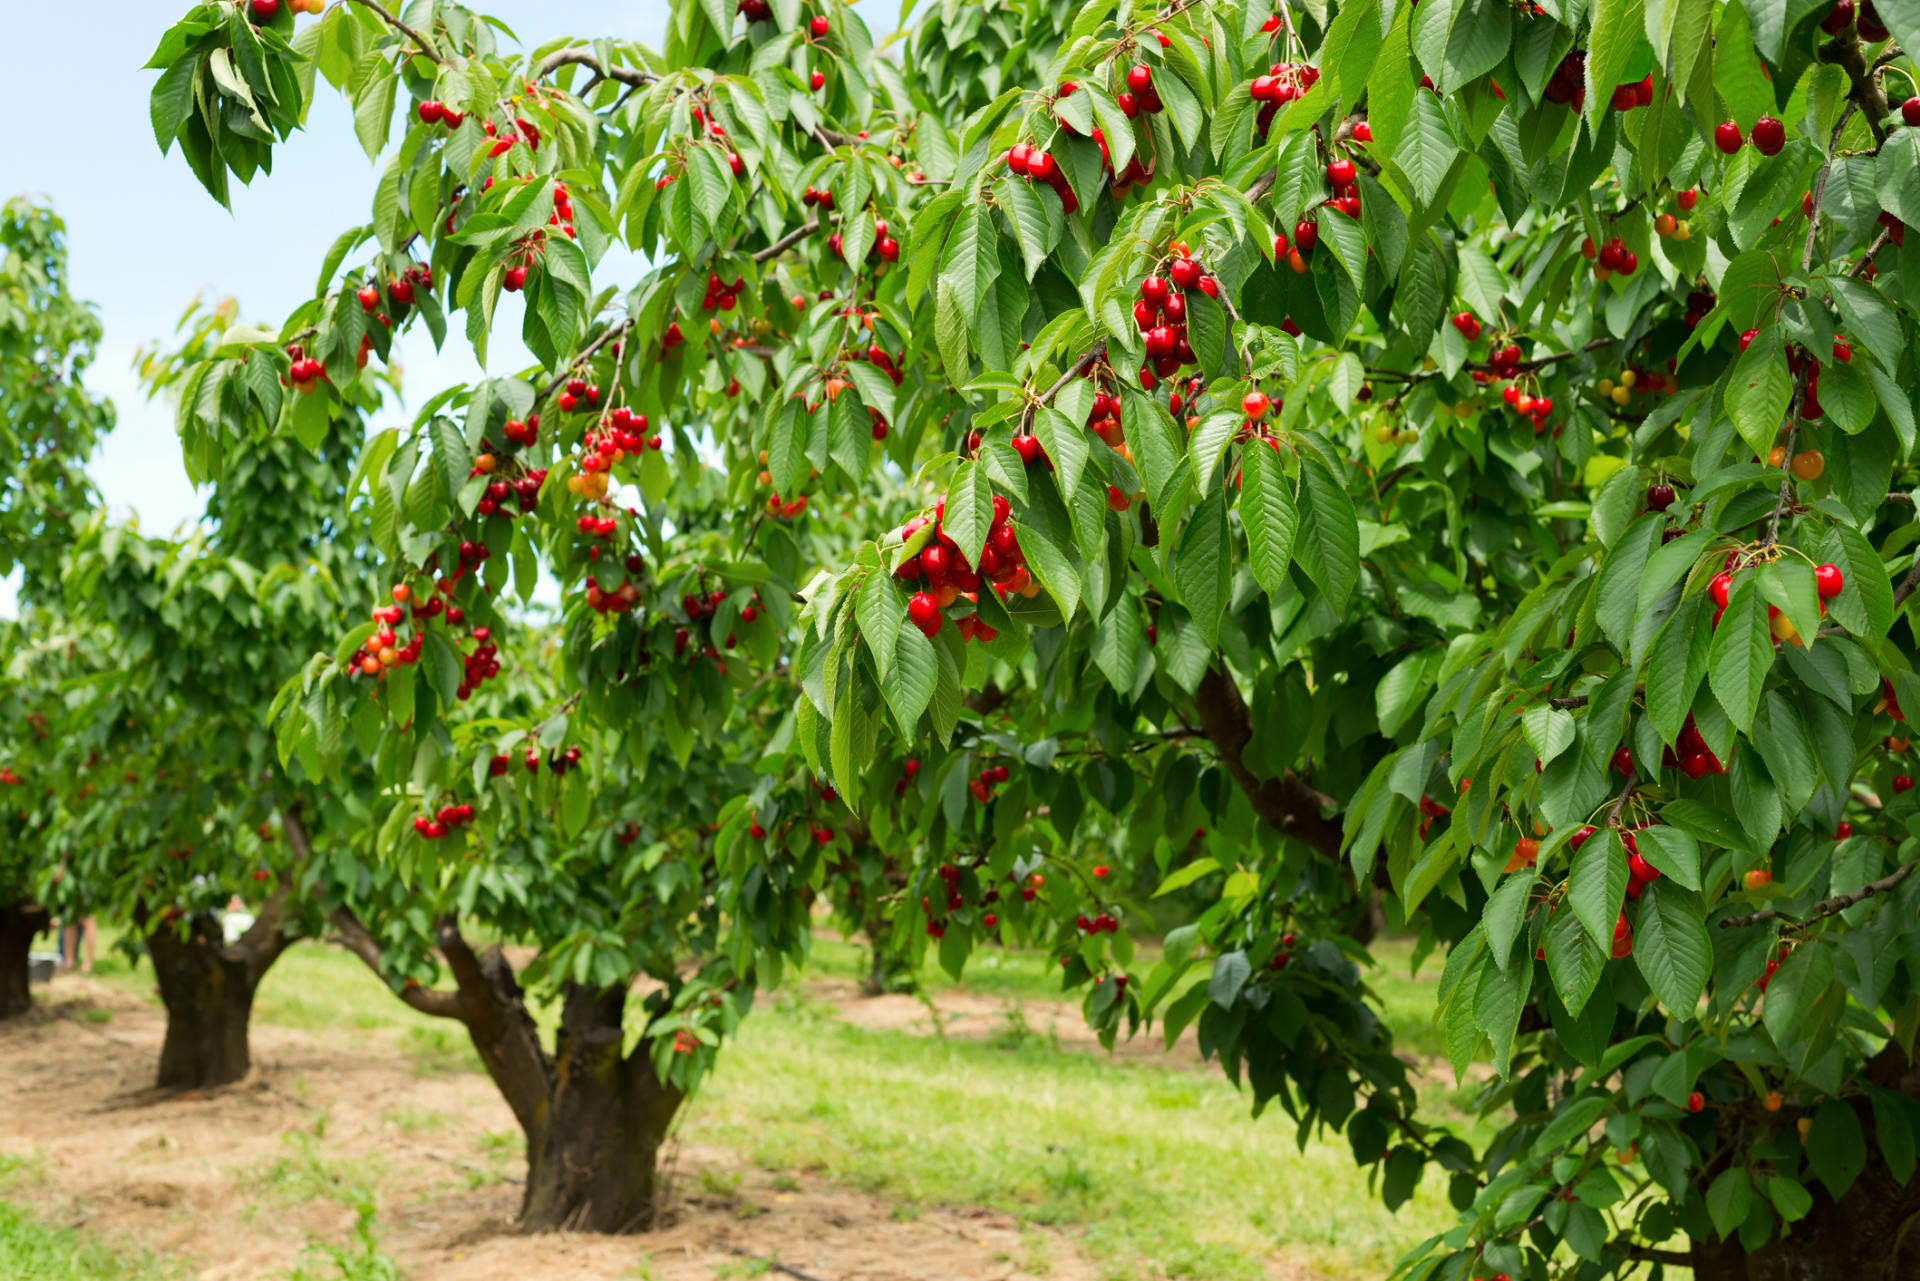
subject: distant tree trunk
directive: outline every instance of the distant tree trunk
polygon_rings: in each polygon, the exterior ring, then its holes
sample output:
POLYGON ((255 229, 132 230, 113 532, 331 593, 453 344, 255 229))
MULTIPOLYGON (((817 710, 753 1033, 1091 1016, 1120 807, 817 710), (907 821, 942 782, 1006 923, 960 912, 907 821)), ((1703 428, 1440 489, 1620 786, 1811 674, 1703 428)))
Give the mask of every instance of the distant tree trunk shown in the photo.
POLYGON ((243 936, 230 945, 225 942, 222 921, 216 913, 203 912, 186 919, 184 931, 177 920, 155 919, 147 907, 135 911, 135 924, 145 932, 167 1018, 157 1082, 162 1089, 205 1089, 240 1081, 250 1070, 249 1028, 255 993, 268 970, 299 936, 294 913, 296 887, 307 850, 303 839, 293 865, 282 872, 278 885, 243 936))
POLYGON ((257 980, 246 960, 228 955, 220 934, 220 921, 210 913, 194 917, 184 938, 172 923, 161 924, 148 935, 148 944, 167 1017, 157 1083, 163 1089, 200 1089, 233 1083, 245 1077, 250 1069, 248 1033, 257 980))
MULTIPOLYGON (((567 984, 554 1054, 547 1054, 511 967, 497 946, 475 953, 449 917, 436 923, 439 944, 456 984, 455 992, 406 987, 400 997, 416 1010, 461 1021, 485 1067, 524 1131, 528 1163, 526 1189, 517 1226, 527 1232, 566 1230, 623 1233, 648 1231, 656 1224, 657 1156, 684 1095, 655 1074, 647 1040, 623 1056, 626 987, 599 989, 567 984)), ((343 908, 333 914, 341 943, 377 970, 380 966, 380 945, 351 912, 343 908)))
MULTIPOLYGON (((1920 1276, 1920 1176, 1902 1186, 1891 1173, 1872 1138, 1875 1131, 1871 1109, 1864 1098, 1849 1099, 1868 1138, 1866 1169, 1837 1202, 1809 1175, 1803 1180, 1814 1201, 1809 1215, 1792 1225, 1790 1235, 1774 1238, 1750 1253, 1737 1241, 1697 1240, 1686 1259, 1696 1281, 1905 1281, 1920 1276)), ((1920 1068, 1909 1062, 1897 1045, 1889 1045, 1870 1062, 1865 1076, 1877 1086, 1920 1098, 1920 1068)), ((1796 1118, 1782 1111, 1773 1120, 1786 1125, 1796 1118)), ((1713 1178, 1725 1167, 1725 1158, 1704 1177, 1713 1178)))
POLYGON ((29 954, 32 939, 48 926, 50 917, 46 909, 34 904, 17 901, 0 905, 0 1020, 26 1014, 31 1009, 29 954))

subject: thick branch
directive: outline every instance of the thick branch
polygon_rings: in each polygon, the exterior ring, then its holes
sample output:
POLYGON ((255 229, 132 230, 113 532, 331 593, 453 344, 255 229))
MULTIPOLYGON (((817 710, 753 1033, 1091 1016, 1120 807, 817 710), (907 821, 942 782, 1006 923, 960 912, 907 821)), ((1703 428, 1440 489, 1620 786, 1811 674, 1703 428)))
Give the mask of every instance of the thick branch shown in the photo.
POLYGON ((1245 764, 1243 752, 1253 733, 1250 712, 1232 679, 1217 665, 1208 670, 1195 693, 1197 717, 1227 771, 1248 798, 1259 818, 1282 832, 1297 839, 1328 859, 1339 861, 1342 853, 1342 826, 1336 821, 1322 814, 1335 803, 1290 770, 1275 778, 1261 779, 1245 764))
POLYGON ((255 916, 254 922, 240 938, 222 949, 225 958, 245 965, 253 982, 257 982, 294 940, 284 929, 293 912, 299 881, 310 859, 311 849, 309 838, 299 817, 290 809, 282 812, 283 831, 294 856, 291 865, 281 871, 274 890, 255 916))
MULTIPOLYGON (((1906 863, 1889 875, 1847 894, 1834 896, 1817 902, 1798 923, 1804 925, 1835 915, 1873 896, 1896 888, 1911 874, 1920 863, 1906 863)), ((1719 923, 1721 928, 1751 925, 1772 919, 1794 920, 1791 916, 1775 909, 1766 909, 1752 914, 1727 918, 1719 923)))
POLYGON ((1916 562, 1894 593, 1893 601, 1895 610, 1898 610, 1920 585, 1920 559, 1916 562))
MULTIPOLYGON (((384 981, 385 976, 381 966, 382 950, 370 932, 350 909, 343 906, 334 911, 330 918, 338 933, 330 940, 360 959, 384 981)), ((464 1007, 459 993, 408 986, 398 993, 401 1000, 417 1011, 430 1016, 464 1020, 464 1007)))
POLYGON ((418 48, 422 54, 437 63, 444 65, 446 61, 424 34, 404 22, 376 0, 353 0, 377 15, 392 28, 408 37, 418 48))
POLYGON ((605 66, 592 49, 581 47, 560 49, 541 59, 532 70, 532 78, 540 81, 562 65, 581 65, 590 68, 598 79, 610 79, 630 86, 641 87, 657 81, 658 77, 637 69, 605 66))
POLYGON ((476 1050, 530 1140, 543 1133, 554 1086, 554 1067, 541 1045, 539 1032, 526 1008, 523 995, 510 966, 497 944, 476 955, 463 937, 454 918, 445 915, 435 923, 437 941, 458 986, 466 1025, 476 1050))

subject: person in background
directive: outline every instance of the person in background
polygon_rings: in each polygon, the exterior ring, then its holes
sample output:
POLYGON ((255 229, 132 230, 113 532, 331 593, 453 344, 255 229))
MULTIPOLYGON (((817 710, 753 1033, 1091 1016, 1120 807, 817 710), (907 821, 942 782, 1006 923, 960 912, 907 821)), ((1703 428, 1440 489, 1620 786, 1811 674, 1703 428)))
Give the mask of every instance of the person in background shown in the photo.
POLYGON ((80 957, 81 944, 84 943, 84 965, 80 968, 83 974, 93 973, 97 943, 97 931, 95 918, 91 915, 82 915, 68 920, 59 927, 58 934, 61 958, 61 969, 69 971, 73 970, 80 957))

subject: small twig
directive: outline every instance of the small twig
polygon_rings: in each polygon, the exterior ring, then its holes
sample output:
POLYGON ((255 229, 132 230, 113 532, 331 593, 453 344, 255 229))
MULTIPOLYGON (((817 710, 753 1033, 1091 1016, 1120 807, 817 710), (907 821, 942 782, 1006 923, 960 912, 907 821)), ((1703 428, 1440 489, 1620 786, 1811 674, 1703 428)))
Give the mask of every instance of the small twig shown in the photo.
POLYGON ((1891 229, 1882 229, 1856 264, 1847 274, 1852 278, 1859 278, 1871 264, 1874 257, 1889 241, 1891 236, 1891 229))
POLYGON ((1820 216, 1820 211, 1834 155, 1842 130, 1858 106, 1850 100, 1847 107, 1841 114, 1832 131, 1826 160, 1822 164, 1812 195, 1808 226, 1802 256, 1802 272, 1810 270, 1820 216))
POLYGON ((433 46, 426 36, 397 17, 376 0, 352 0, 373 12, 389 25, 409 38, 419 48, 420 52, 438 64, 445 65, 446 60, 433 46))
POLYGON ((633 327, 635 320, 630 317, 621 323, 610 327, 570 361, 566 369, 557 374, 537 394, 536 403, 543 402, 562 388, 571 372, 588 361, 606 344, 621 337, 633 327))
POLYGON ((1588 705, 1591 696, 1584 695, 1552 699, 1546 704, 1551 708, 1558 710, 1569 710, 1588 705))
POLYGON ((1792 466, 1800 413, 1814 362, 1806 360, 1794 382, 1792 397, 1786 412, 1785 435, 1782 457, 1783 477, 1778 497, 1768 523, 1767 531, 1762 541, 1762 546, 1772 546, 1777 543, 1780 520, 1792 499, 1792 466))
POLYGON ((725 1248, 736 1256, 753 1260, 766 1265, 770 1270, 800 1281, 821 1281, 821 1279, 795 1269, 776 1260, 754 1254, 730 1243, 726 1243, 725 1248))
POLYGON ((1023 427, 1030 427, 1034 411, 1040 406, 1049 404, 1073 380, 1083 375, 1106 350, 1106 343, 1102 339, 1085 352, 1043 393, 1026 407, 1022 419, 1023 427))
MULTIPOLYGON (((1920 862, 1911 862, 1901 866, 1893 873, 1847 894, 1834 896, 1817 902, 1798 923, 1804 925, 1835 915, 1870 897, 1896 888, 1919 866, 1920 862)), ((1791 916, 1776 909, 1766 909, 1751 914, 1727 918, 1720 922, 1720 929, 1749 925, 1772 919, 1795 920, 1791 916)))
POLYGON ((1920 559, 1916 562, 1895 592, 1893 598, 1894 609, 1898 610, 1920 585, 1920 559))

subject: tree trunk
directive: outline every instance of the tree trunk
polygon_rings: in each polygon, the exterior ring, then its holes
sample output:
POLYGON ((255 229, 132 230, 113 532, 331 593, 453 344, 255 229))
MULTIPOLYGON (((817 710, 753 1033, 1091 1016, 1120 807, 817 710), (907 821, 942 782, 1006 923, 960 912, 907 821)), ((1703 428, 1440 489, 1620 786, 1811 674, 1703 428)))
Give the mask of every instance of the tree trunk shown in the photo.
POLYGON ((32 1008, 29 984, 29 952, 32 939, 49 925, 49 914, 43 907, 22 902, 13 902, 0 906, 0 1020, 26 1014, 32 1008))
POLYGON ((683 1096, 657 1079, 644 1041, 629 1057, 622 1054, 625 990, 568 989, 555 1054, 551 1100, 541 1125, 527 1134, 528 1170, 527 1187, 518 1225, 523 1231, 575 1230, 622 1233, 651 1230, 656 1220, 656 1157, 683 1096))
POLYGON ((245 1077, 250 1069, 248 1030, 258 978, 246 958, 231 953, 222 940, 219 920, 208 913, 194 917, 184 938, 172 924, 162 924, 148 936, 148 946, 168 1017, 156 1085, 170 1089, 203 1089, 233 1083, 245 1077))
MULTIPOLYGON (((1920 1276, 1920 1175, 1902 1186, 1890 1171, 1873 1139, 1875 1129, 1871 1107, 1863 1097, 1849 1098, 1867 1138, 1867 1168, 1836 1203, 1807 1170, 1800 1177, 1814 1199, 1812 1209, 1784 1238, 1777 1235, 1749 1254, 1738 1241, 1696 1240, 1689 1256, 1696 1281, 1905 1281, 1920 1276)), ((1908 1062, 1897 1045, 1889 1045, 1867 1064, 1866 1078, 1880 1087, 1920 1098, 1920 1068, 1908 1062)), ((1777 1118, 1798 1119, 1783 1111, 1777 1118)))

